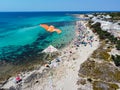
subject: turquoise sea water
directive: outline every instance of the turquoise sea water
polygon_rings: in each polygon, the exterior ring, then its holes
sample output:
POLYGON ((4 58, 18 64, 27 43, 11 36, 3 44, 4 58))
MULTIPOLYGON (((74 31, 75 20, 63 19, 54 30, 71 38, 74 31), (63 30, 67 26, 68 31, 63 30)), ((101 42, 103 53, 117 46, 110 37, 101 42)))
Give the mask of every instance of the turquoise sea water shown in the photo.
POLYGON ((17 60, 28 59, 28 57, 31 58, 36 55, 44 49, 50 45, 52 45, 57 48, 59 48, 63 47, 67 44, 74 38, 75 34, 74 29, 75 31, 75 27, 76 17, 71 14, 63 13, 42 13, 17 13, 13 12, 15 13, 0 13, 0 61, 12 62, 17 60), (38 25, 43 23, 50 25, 54 25, 57 29, 58 28, 62 30, 62 33, 60 34, 55 33, 57 32, 51 33, 47 31, 38 25))
POLYGON ((7 62, 21 62, 27 60, 27 61, 31 60, 29 59, 34 60, 35 57, 39 57, 41 55, 38 55, 40 52, 50 45, 52 45, 58 49, 63 47, 69 43, 75 36, 75 27, 76 21, 79 19, 74 15, 76 14, 80 14, 97 13, 95 12, 91 12, 87 11, 89 12, 0 12, 0 63, 4 61, 7 62), (57 28, 62 30, 62 33, 60 34, 55 33, 57 32, 51 33, 46 31, 46 30, 39 26, 40 24, 44 24, 53 25, 57 28))

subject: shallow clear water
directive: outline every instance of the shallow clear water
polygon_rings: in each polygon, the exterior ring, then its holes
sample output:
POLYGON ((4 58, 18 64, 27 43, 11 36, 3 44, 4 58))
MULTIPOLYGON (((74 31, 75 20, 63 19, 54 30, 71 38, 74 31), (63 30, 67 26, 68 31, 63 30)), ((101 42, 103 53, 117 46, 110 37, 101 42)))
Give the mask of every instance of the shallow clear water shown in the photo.
POLYGON ((14 61, 19 59, 18 57, 24 54, 24 56, 22 56, 27 58, 29 56, 35 55, 39 52, 40 52, 47 47, 47 46, 52 45, 57 48, 59 48, 63 47, 67 44, 73 39, 75 35, 74 33, 75 28, 75 24, 76 18, 73 16, 69 15, 65 13, 58 14, 56 13, 0 13, 0 60, 10 61, 14 61), (38 25, 43 23, 50 25, 54 25, 57 29, 58 28, 62 30, 62 33, 60 34, 55 33, 57 32, 51 33, 47 32, 47 31, 38 25))

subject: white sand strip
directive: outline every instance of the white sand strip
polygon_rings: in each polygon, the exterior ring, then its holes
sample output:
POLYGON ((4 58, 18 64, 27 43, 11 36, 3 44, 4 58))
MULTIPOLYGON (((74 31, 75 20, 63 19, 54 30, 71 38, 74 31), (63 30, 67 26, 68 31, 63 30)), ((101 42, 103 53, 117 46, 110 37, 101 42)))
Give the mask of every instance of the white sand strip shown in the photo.
MULTIPOLYGON (((69 53, 65 54, 64 54, 61 56, 63 60, 63 61, 58 67, 54 69, 43 78, 39 80, 39 83, 35 84, 28 88, 25 88, 25 90, 77 90, 78 87, 76 83, 78 79, 78 72, 80 68, 80 65, 89 58, 89 57, 93 52, 93 51, 97 49, 99 45, 99 41, 97 36, 94 35, 96 34, 93 34, 91 30, 90 31, 88 27, 86 30, 87 31, 89 31, 91 35, 95 36, 94 37, 94 40, 92 44, 92 48, 90 45, 85 46, 81 45, 80 48, 79 46, 77 51, 76 48, 76 47, 71 48, 71 46, 75 46, 72 44, 68 47, 67 47, 63 50, 65 51, 67 50, 68 52, 71 51, 74 53, 70 55, 69 53), (75 60, 72 59, 75 58, 75 60), (96 40, 98 41, 95 41, 96 40)), ((83 23, 82 21, 79 22, 83 23)))

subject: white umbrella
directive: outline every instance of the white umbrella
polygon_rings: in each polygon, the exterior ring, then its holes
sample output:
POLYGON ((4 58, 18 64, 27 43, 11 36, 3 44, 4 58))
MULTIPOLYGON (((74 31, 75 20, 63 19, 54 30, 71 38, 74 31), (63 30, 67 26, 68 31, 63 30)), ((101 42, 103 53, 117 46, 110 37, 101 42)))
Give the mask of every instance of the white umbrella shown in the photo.
POLYGON ((54 47, 51 45, 49 46, 45 49, 41 52, 50 53, 57 52, 58 50, 54 47))

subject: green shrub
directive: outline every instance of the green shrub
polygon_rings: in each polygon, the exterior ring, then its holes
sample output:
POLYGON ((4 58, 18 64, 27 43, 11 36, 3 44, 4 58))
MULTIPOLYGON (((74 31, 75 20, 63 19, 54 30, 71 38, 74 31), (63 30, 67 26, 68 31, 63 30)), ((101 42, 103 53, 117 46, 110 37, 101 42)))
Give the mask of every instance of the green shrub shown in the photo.
POLYGON ((120 66, 120 55, 115 55, 117 56, 112 55, 112 58, 116 66, 120 66))
POLYGON ((112 18, 112 20, 120 20, 120 12, 113 12, 115 13, 110 13, 110 15, 112 18))
POLYGON ((91 29, 92 27, 94 31, 98 33, 96 34, 98 34, 100 39, 102 40, 106 39, 110 40, 113 44, 117 44, 116 45, 117 50, 120 50, 120 40, 116 40, 118 39, 112 35, 110 35, 112 34, 106 31, 103 31, 100 26, 102 25, 98 22, 92 25, 90 25, 91 29))
POLYGON ((120 50, 120 40, 118 40, 116 46, 117 50, 120 50))
POLYGON ((92 79, 90 78, 88 78, 87 81, 92 82, 92 79))

